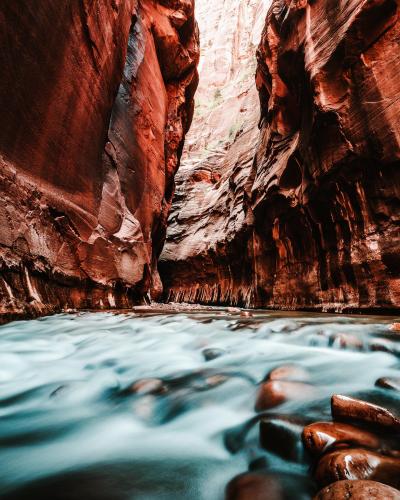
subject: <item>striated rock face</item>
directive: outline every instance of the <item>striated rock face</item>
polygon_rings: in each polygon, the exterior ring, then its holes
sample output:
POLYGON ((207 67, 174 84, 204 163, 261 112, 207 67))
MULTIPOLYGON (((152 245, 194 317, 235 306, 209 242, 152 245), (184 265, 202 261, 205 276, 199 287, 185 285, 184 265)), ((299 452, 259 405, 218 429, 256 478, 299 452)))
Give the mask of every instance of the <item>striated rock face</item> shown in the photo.
POLYGON ((166 289, 166 298, 173 301, 239 303, 241 297, 249 303, 252 286, 252 267, 242 265, 247 249, 248 229, 252 222, 252 215, 247 208, 250 202, 246 187, 251 174, 254 152, 259 139, 258 123, 260 114, 258 93, 254 81, 256 66, 256 52, 264 26, 270 0, 196 0, 196 17, 199 23, 201 35, 200 83, 196 96, 196 108, 192 127, 187 137, 181 165, 176 178, 176 192, 168 225, 167 241, 158 266, 166 289))
POLYGON ((52 311, 67 307, 122 307, 142 298, 152 287, 154 293, 161 291, 155 266, 165 235, 166 220, 173 193, 173 178, 178 166, 185 134, 189 128, 193 112, 193 97, 197 84, 198 32, 194 17, 194 0, 44 0, 22 7, 12 0, 5 0, 0 7, 0 64, 3 72, 0 81, 1 124, 0 129, 0 314, 2 318, 52 311))
POLYGON ((274 0, 269 10, 257 56, 258 64, 256 80, 261 102, 260 133, 256 149, 251 139, 239 146, 230 165, 219 163, 227 178, 225 188, 221 188, 225 175, 214 185, 201 182, 195 204, 192 196, 179 190, 176 203, 178 215, 173 219, 161 268, 170 299, 209 302, 225 302, 252 306, 341 310, 350 309, 398 309, 400 305, 399 211, 400 205, 400 82, 397 76, 400 70, 400 0, 351 0, 344 2, 325 0, 274 0), (233 162, 240 163, 245 156, 247 168, 231 169, 233 162), (197 223, 196 232, 188 228, 187 214, 197 223), (227 213, 226 225, 221 228, 219 213, 227 213), (183 215, 178 208, 190 207, 183 215))

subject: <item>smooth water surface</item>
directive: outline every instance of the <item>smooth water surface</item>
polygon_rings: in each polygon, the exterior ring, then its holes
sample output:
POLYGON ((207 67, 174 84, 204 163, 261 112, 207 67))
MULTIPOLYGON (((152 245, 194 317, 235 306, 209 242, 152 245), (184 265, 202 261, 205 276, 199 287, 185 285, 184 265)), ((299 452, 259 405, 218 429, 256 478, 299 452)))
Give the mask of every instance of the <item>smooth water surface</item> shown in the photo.
POLYGON ((400 404, 395 392, 373 387, 377 378, 399 374, 397 335, 389 331, 392 318, 256 312, 249 318, 220 309, 175 314, 113 313, 87 313, 55 316, 37 320, 17 322, 0 327, 0 498, 103 499, 166 499, 222 500, 227 481, 258 463, 296 485, 291 498, 311 498, 314 485, 309 483, 309 462, 300 452, 289 460, 260 448, 258 442, 258 422, 253 420, 257 385, 273 367, 296 363, 308 370, 316 392, 302 400, 283 403, 269 413, 313 421, 330 418, 330 397, 334 393, 358 396, 392 406, 400 404), (162 380, 154 392, 148 384, 139 393, 132 390, 132 383, 149 378, 162 380), (343 334, 354 339, 346 347, 343 334))

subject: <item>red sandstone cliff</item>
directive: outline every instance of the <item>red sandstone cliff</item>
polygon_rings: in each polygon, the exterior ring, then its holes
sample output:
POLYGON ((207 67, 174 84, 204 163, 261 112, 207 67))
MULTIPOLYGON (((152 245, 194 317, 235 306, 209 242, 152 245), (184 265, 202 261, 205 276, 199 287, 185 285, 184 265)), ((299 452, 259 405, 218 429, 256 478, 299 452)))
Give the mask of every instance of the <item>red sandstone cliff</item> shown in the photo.
POLYGON ((213 184, 193 175, 191 191, 179 191, 175 206, 190 206, 191 221, 179 214, 173 220, 160 267, 170 300, 239 304, 251 306, 342 310, 349 309, 400 309, 400 239, 399 235, 400 195, 400 43, 399 0, 351 0, 344 2, 325 0, 273 0, 258 52, 257 87, 260 95, 261 109, 259 145, 253 149, 253 142, 240 144, 234 155, 239 164, 243 157, 255 157, 245 177, 232 166, 235 160, 220 164, 221 180, 213 184), (222 228, 219 221, 221 211, 229 214, 223 218, 229 223, 222 228), (190 228, 192 219, 198 225, 195 232, 190 228), (196 199, 186 193, 199 192, 196 199), (228 187, 221 188, 220 182, 228 183, 228 187))
POLYGON ((239 285, 243 294, 251 290, 251 267, 240 265, 244 255, 240 245, 246 245, 244 236, 250 223, 246 187, 251 171, 254 153, 259 137, 258 123, 260 114, 258 94, 254 80, 257 62, 255 57, 270 1, 266 0, 210 0, 197 0, 197 17, 201 33, 200 83, 196 96, 196 108, 192 127, 188 135, 180 169, 176 178, 177 187, 168 225, 167 239, 159 266, 166 289, 166 298, 179 301, 237 303, 236 294, 239 285), (236 277, 231 279, 232 273, 241 273, 243 283, 236 277))
POLYGON ((164 241, 166 220, 173 192, 173 178, 178 166, 185 134, 190 126, 193 110, 193 96, 197 85, 198 33, 194 18, 194 0, 42 0, 21 5, 13 0, 4 0, 0 7, 0 123, 0 314, 2 318, 46 312, 74 307, 123 307, 143 298, 153 286, 154 293, 160 290, 155 264, 164 241))

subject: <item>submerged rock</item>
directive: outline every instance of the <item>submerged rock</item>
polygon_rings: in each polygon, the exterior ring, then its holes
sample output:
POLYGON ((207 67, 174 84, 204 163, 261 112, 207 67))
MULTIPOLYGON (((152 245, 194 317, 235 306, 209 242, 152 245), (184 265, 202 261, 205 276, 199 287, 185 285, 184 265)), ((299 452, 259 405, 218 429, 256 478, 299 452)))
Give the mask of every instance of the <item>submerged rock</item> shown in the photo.
POLYGON ((282 380, 302 382, 309 381, 310 377, 309 373, 299 365, 288 364, 279 366, 270 371, 266 377, 266 381, 273 380, 282 380))
POLYGON ((225 500, 285 500, 284 491, 281 484, 276 477, 254 472, 250 472, 239 475, 230 481, 226 487, 225 500))
POLYGON ((140 395, 145 395, 150 394, 157 395, 165 393, 167 391, 167 387, 163 384, 165 383, 160 379, 151 378, 149 379, 143 379, 136 382, 132 384, 129 388, 129 392, 140 395))
POLYGON ((280 420, 262 419, 260 422, 259 432, 260 444, 264 449, 277 455, 287 460, 298 462, 302 459, 304 454, 301 440, 302 426, 296 423, 280 420))
POLYGON ((361 339, 355 335, 346 333, 339 333, 331 336, 330 341, 333 347, 345 349, 363 350, 363 343, 361 339))
POLYGON ((217 374, 213 375, 207 376, 205 380, 208 387, 209 388, 213 388, 218 386, 224 383, 230 379, 227 375, 220 374, 217 374))
POLYGON ((224 355, 225 353, 226 352, 222 349, 216 348, 207 348, 202 351, 204 357, 206 361, 211 361, 220 357, 224 355))
POLYGON ((400 391, 400 377, 382 377, 384 378, 380 378, 375 382, 375 386, 387 389, 395 390, 396 391, 400 391))
POLYGON ((271 380, 261 384, 258 393, 255 406, 256 411, 266 410, 277 406, 287 401, 296 400, 310 399, 316 396, 316 388, 311 385, 305 383, 299 382, 280 380, 271 380))

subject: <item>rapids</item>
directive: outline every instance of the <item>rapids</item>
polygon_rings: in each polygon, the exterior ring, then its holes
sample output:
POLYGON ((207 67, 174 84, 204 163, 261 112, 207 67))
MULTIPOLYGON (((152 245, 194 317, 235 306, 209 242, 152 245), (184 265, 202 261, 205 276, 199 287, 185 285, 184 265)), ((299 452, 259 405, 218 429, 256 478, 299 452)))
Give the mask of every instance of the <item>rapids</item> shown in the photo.
POLYGON ((288 402, 266 412, 278 420, 287 416, 306 421, 330 419, 330 397, 334 393, 358 396, 393 407, 400 405, 399 393, 375 387, 375 380, 385 376, 400 376, 398 336, 388 329, 394 318, 255 311, 250 318, 221 308, 174 312, 93 313, 63 314, 36 320, 15 322, 0 327, 0 497, 11 499, 113 499, 165 500, 180 499, 218 500, 223 498, 225 486, 232 477, 251 468, 266 467, 284 479, 289 499, 310 499, 316 488, 309 478, 310 465, 299 441, 292 444, 297 450, 288 460, 278 451, 265 451, 259 447, 258 423, 254 409, 258 384, 272 368, 285 364, 296 364, 307 370, 316 392, 302 400, 288 402), (353 340, 346 346, 342 334, 349 334, 353 340), (158 379, 139 383, 142 379, 158 379))

